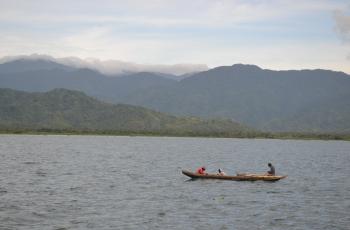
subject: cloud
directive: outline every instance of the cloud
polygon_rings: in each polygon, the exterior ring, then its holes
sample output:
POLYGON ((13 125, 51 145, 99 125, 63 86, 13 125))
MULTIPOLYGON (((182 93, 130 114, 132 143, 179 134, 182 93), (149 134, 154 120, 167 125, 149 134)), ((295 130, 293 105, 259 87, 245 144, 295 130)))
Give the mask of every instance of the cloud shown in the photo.
MULTIPOLYGON (((345 0, 336 1, 328 0, 204 0, 150 0, 146 1, 134 0, 123 1, 119 0, 105 0, 98 1, 74 0, 35 0, 31 1, 17 0, 0 0, 0 56, 38 53, 42 53, 57 57, 78 57, 87 65, 100 66, 99 70, 108 73, 123 71, 118 66, 144 70, 161 68, 158 64, 162 66, 171 66, 176 63, 205 63, 212 67, 220 65, 228 65, 238 62, 258 64, 268 68, 298 68, 304 66, 308 68, 334 66, 339 70, 350 72, 349 68, 344 62, 348 53, 345 48, 349 43, 340 43, 332 34, 330 13, 337 9, 345 9, 349 3, 345 0), (88 59, 94 57, 99 59, 88 59), (119 62, 114 60, 124 60, 119 62)), ((347 16, 342 10, 334 14, 337 21, 337 32, 343 41, 348 41, 348 33, 344 24, 347 16)), ((182 70, 186 64, 177 67, 182 70)), ((194 66, 190 64, 189 70, 194 66)))
POLYGON ((111 1, 105 0, 100 2, 79 0, 73 1, 66 0, 58 1, 49 0, 43 1, 1 1, 0 15, 0 21, 10 22, 44 24, 55 23, 92 24, 103 24, 121 25, 169 27, 231 27, 238 23, 257 22, 286 18, 294 15, 318 11, 329 11, 345 6, 341 2, 321 0, 311 0, 307 1, 297 0, 286 0, 282 1, 274 0, 267 1, 261 0, 256 1, 230 0, 196 0, 190 1, 184 0, 172 1, 148 0, 146 4, 138 0, 120 1, 111 1))
POLYGON ((334 17, 336 24, 336 30, 341 39, 345 42, 350 43, 350 14, 348 11, 347 13, 343 10, 336 10, 334 13, 334 17))
POLYGON ((94 58, 89 58, 83 59, 76 57, 71 57, 55 58, 48 55, 34 54, 31 55, 6 56, 0 59, 0 63, 4 63, 20 59, 39 60, 47 60, 70 66, 77 68, 87 68, 91 69, 96 70, 104 74, 111 75, 116 75, 125 73, 136 72, 152 72, 170 74, 179 75, 207 70, 209 68, 203 64, 191 64, 187 63, 170 65, 144 64, 139 64, 131 62, 127 62, 116 60, 102 60, 94 58))
POLYGON ((118 60, 102 60, 94 58, 90 58, 82 59, 75 57, 67 57, 65 58, 59 58, 55 60, 58 62, 67 65, 79 68, 87 68, 94 69, 102 73, 109 75, 113 75, 126 73, 133 72, 152 72, 170 74, 179 75, 207 70, 209 68, 203 64, 191 64, 187 63, 170 65, 152 64, 141 64, 130 62, 126 62, 118 60))
MULTIPOLYGON (((336 10, 333 15, 336 23, 336 28, 335 28, 338 35, 345 45, 347 46, 348 50, 350 50, 350 10, 347 11, 347 12, 344 10, 336 10)), ((349 53, 346 57, 347 60, 350 60, 350 51, 349 53)))

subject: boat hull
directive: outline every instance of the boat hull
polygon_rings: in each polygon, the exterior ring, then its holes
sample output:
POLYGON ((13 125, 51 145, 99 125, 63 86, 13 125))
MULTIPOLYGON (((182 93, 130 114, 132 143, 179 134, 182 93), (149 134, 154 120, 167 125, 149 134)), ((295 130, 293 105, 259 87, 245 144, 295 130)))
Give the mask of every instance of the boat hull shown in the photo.
POLYGON ((214 174, 200 174, 191 172, 186 170, 182 170, 182 173, 187 176, 193 179, 219 179, 224 180, 243 181, 277 181, 281 179, 288 177, 286 176, 271 176, 267 175, 249 174, 244 174, 233 176, 226 175, 228 176, 226 176, 214 174))

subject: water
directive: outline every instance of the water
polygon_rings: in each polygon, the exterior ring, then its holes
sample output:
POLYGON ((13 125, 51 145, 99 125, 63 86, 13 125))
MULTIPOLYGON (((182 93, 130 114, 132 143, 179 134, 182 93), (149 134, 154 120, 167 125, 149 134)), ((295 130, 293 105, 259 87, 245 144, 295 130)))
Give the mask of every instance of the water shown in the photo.
POLYGON ((334 141, 257 140, 247 139, 136 137, 78 136, 56 136, 0 135, 0 229, 179 229, 350 229, 350 142, 334 141), (289 176, 285 179, 274 183, 266 182, 243 182, 212 180, 189 180, 181 174, 181 169, 193 169, 204 164, 209 172, 222 168, 229 174, 240 172, 263 172, 267 170, 267 162, 272 162, 276 167, 277 174, 289 176))

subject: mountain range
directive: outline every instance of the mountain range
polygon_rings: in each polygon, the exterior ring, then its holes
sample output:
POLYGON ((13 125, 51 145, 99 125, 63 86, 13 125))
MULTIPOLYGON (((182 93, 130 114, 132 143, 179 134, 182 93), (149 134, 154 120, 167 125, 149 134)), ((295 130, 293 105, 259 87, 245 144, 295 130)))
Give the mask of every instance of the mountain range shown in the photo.
POLYGON ((172 75, 146 72, 132 73, 111 77, 90 69, 80 69, 47 60, 25 60, 18 59, 0 65, 0 87, 35 92, 43 92, 57 88, 63 88, 82 91, 89 95, 108 102, 136 105, 179 116, 196 116, 204 118, 219 118, 230 119, 256 129, 267 131, 288 132, 317 132, 350 133, 350 76, 344 73, 327 70, 299 70, 277 71, 262 69, 254 65, 237 64, 230 66, 223 66, 200 72, 183 76, 182 80, 172 80, 172 75))

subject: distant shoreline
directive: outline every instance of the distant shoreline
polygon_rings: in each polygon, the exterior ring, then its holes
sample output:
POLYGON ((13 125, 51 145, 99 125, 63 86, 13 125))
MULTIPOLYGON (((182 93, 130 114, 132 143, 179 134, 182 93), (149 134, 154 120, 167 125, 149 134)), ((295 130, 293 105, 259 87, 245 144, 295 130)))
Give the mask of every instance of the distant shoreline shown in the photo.
POLYGON ((335 140, 350 141, 350 134, 317 133, 300 133, 296 132, 280 133, 258 132, 227 133, 199 133, 183 132, 149 131, 120 131, 98 130, 77 130, 55 129, 40 129, 36 130, 32 129, 11 129, 1 130, 0 128, 0 134, 7 134, 24 135, 28 134, 35 135, 90 135, 113 136, 143 136, 166 137, 186 137, 229 138, 236 138, 259 139, 266 139, 297 140, 335 140))

